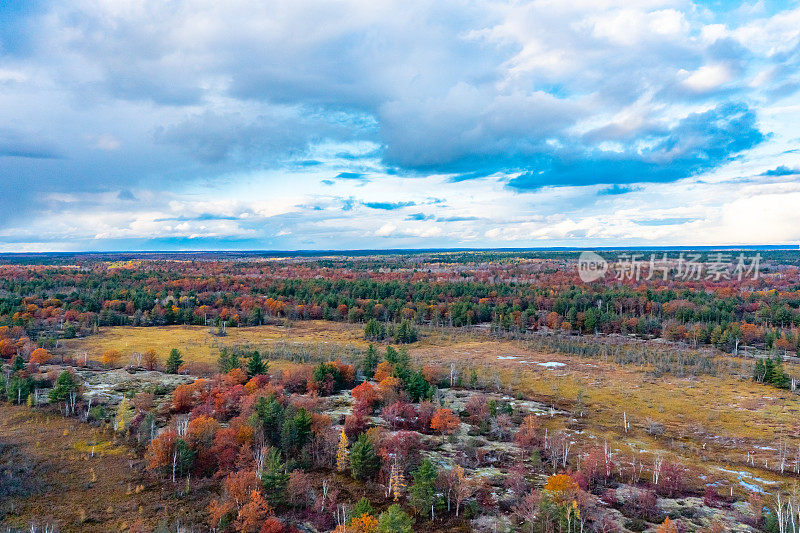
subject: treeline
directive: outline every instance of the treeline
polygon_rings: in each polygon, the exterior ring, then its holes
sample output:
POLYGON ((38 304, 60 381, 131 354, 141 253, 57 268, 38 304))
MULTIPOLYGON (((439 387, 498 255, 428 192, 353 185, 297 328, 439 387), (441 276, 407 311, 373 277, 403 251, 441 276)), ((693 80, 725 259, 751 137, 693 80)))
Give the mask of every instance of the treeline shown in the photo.
POLYGON ((0 266, 0 325, 19 326, 40 343, 55 343, 60 338, 91 334, 97 327, 121 325, 142 326, 182 324, 227 327, 262 324, 271 319, 318 319, 372 324, 369 338, 378 338, 401 324, 460 327, 487 324, 496 332, 552 330, 576 334, 615 334, 657 337, 699 345, 713 345, 729 351, 753 344, 772 350, 796 351, 800 324, 800 294, 796 269, 750 283, 691 281, 669 281, 658 286, 610 281, 589 285, 576 285, 574 265, 563 261, 470 264, 470 266, 392 259, 372 270, 349 268, 354 262, 328 260, 293 262, 265 262, 129 261, 112 267, 104 262, 77 266, 0 266))

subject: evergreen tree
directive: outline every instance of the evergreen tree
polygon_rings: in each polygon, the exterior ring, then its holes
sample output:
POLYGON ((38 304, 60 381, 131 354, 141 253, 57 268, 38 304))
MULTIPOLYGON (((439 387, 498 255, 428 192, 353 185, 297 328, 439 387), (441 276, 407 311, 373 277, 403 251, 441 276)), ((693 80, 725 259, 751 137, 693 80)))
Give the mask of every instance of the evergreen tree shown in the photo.
POLYGON ((413 484, 410 490, 410 502, 419 513, 430 513, 431 519, 434 519, 434 509, 436 505, 437 494, 435 484, 438 474, 437 469, 431 461, 425 458, 413 474, 413 484))
POLYGON ((764 383, 772 383, 774 378, 774 363, 772 359, 768 358, 764 360, 764 383))
POLYGON ((310 439, 312 418, 310 413, 305 409, 301 407, 294 415, 285 419, 283 425, 281 432, 281 446, 287 457, 295 457, 310 439))
POLYGON ((586 333, 593 334, 597 329, 599 325, 600 321, 600 312, 596 309, 592 307, 586 310, 584 317, 584 330, 586 333))
POLYGON ((383 340, 386 336, 386 330, 384 325, 374 318, 370 318, 367 322, 365 326, 364 336, 366 340, 378 341, 383 340))
POLYGON ((396 349, 392 346, 387 346, 385 356, 385 360, 393 365, 396 365, 398 360, 398 353, 396 349))
POLYGON ((365 434, 361 434, 350 450, 350 465, 353 478, 362 481, 370 479, 376 474, 380 466, 379 459, 371 443, 365 434))
POLYGON ((775 356, 773 363, 773 367, 772 376, 770 382, 773 385, 779 388, 788 389, 790 386, 790 377, 784 370, 780 356, 775 356))
POLYGON ((250 317, 250 321, 251 325, 261 325, 263 322, 263 310, 259 307, 255 307, 251 313, 250 317))
POLYGON ((286 471, 286 467, 281 458, 279 450, 271 447, 265 459, 264 469, 261 478, 261 484, 264 489, 264 494, 268 502, 274 507, 282 505, 285 501, 286 496, 285 492, 289 479, 289 475, 286 471))
POLYGON ((423 375, 420 371, 413 371, 415 372, 410 372, 405 383, 405 389, 409 396, 412 402, 418 402, 424 398, 428 398, 431 387, 425 379, 423 375))
POLYGON ((268 369, 268 363, 262 360, 259 350, 257 350, 252 353, 248 362, 248 376, 252 378, 252 377, 257 375, 266 374, 268 369))
POLYGON ((232 370, 230 351, 226 348, 220 348, 220 354, 217 361, 218 369, 221 374, 226 374, 232 370))
POLYGON ((378 519, 378 533, 412 533, 413 522, 411 517, 403 511, 402 507, 398 504, 392 504, 389 508, 380 515, 378 519))
MULTIPOLYGON (((410 364, 410 357, 405 347, 401 347, 398 351, 394 351, 393 360, 394 368, 393 375, 405 383, 409 378, 411 373, 410 364)), ((387 352, 387 361, 388 359, 388 350, 387 352)))
POLYGON ((20 404, 26 401, 33 390, 33 379, 25 374, 24 372, 17 372, 8 381, 5 386, 6 398, 11 402, 20 404))
POLYGON ((180 368, 183 364, 182 356, 179 350, 174 347, 170 352, 170 354, 166 362, 166 372, 172 374, 177 374, 180 368))
POLYGON ((374 376, 374 373, 378 363, 379 363, 379 359, 377 351, 374 346, 370 344, 365 354, 362 364, 362 371, 365 378, 370 379, 374 376))
POLYGON ((13 374, 20 370, 24 370, 25 368, 25 362, 21 355, 17 355, 14 360, 11 372, 13 374))
POLYGON ((417 331, 407 319, 403 319, 395 332, 395 342, 402 344, 409 344, 417 341, 417 331))
POLYGON ((254 412, 255 422, 260 425, 264 435, 274 447, 280 444, 285 409, 276 399, 274 395, 271 395, 265 399, 263 396, 258 398, 254 406, 254 412))
POLYGON ((179 476, 187 476, 191 470, 195 459, 196 453, 184 439, 179 438, 176 442, 175 460, 176 474, 179 476))
POLYGON ((366 498, 361 498, 356 504, 353 508, 351 515, 351 519, 360 517, 365 514, 370 515, 374 515, 374 509, 372 506, 370 501, 366 498))
POLYGON ((65 370, 60 373, 56 381, 54 388, 50 390, 49 397, 52 402, 66 401, 73 392, 77 393, 79 389, 79 385, 75 376, 72 372, 65 370))
POLYGON ((755 364, 753 373, 753 377, 754 381, 760 382, 764 382, 765 372, 766 374, 765 366, 763 360, 758 359, 755 364))

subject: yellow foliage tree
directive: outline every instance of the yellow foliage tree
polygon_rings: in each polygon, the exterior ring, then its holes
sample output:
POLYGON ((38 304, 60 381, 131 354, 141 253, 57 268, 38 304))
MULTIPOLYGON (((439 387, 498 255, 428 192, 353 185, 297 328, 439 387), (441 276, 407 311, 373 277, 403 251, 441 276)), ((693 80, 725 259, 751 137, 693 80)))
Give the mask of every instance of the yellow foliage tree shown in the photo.
POLYGON ((343 427, 342 429, 340 439, 337 450, 337 470, 342 471, 346 470, 349 465, 349 442, 343 427))
POLYGON ((119 432, 125 431, 129 427, 134 415, 134 410, 128 400, 124 397, 118 406, 115 417, 115 430, 119 432))
POLYGON ((389 483, 390 483, 390 488, 393 495, 394 501, 398 501, 405 486, 405 481, 402 469, 399 466, 396 460, 392 464, 389 483))

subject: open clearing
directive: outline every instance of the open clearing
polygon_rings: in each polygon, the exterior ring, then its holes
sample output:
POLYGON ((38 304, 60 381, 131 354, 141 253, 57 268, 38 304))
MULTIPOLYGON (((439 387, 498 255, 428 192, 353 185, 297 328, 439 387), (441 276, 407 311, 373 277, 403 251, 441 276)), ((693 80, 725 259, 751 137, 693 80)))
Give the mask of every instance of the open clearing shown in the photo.
MULTIPOLYGON (((494 339, 482 333, 435 330, 426 332, 422 339, 408 348, 414 362, 448 367, 452 361, 462 373, 474 370, 486 384, 584 414, 576 423, 598 439, 608 438, 637 450, 664 450, 682 456, 692 464, 712 463, 737 472, 747 467, 748 451, 753 459, 752 469, 757 477, 767 480, 782 478, 775 473, 778 441, 785 438, 789 450, 798 450, 800 396, 732 375, 689 377, 666 376, 654 378, 647 367, 618 365, 612 362, 530 350, 520 341, 494 339), (626 434, 623 428, 623 416, 631 426, 626 434)), ((302 320, 288 327, 271 325, 256 327, 230 328, 224 337, 213 336, 208 328, 180 326, 140 328, 123 327, 105 328, 96 336, 66 341, 65 353, 87 353, 91 359, 98 359, 104 350, 116 348, 124 354, 153 348, 163 361, 171 348, 180 348, 187 362, 215 363, 221 346, 249 345, 272 353, 297 347, 323 359, 333 353, 351 353, 366 348, 361 325, 302 320)), ((720 469, 720 477, 740 486, 736 478, 720 469)), ((738 360, 745 376, 749 373, 750 362, 738 360)), ((791 451, 789 471, 794 467, 795 453, 791 451)))
MULTIPOLYGON (((136 522, 151 531, 161 522, 169 523, 181 518, 180 513, 202 507, 198 505, 168 505, 175 495, 144 477, 142 461, 136 458, 126 446, 115 444, 112 434, 74 419, 35 412, 25 406, 5 404, 0 413, 0 445, 14 453, 0 454, 0 471, 15 470, 14 478, 3 480, 8 483, 22 482, 15 494, 0 500, 0 517, 5 525, 28 529, 29 525, 56 527, 58 531, 102 532, 127 530, 136 522), (27 485, 26 480, 36 480, 27 485)), ((180 496, 185 499, 198 499, 203 503, 209 496, 198 493, 180 496)))

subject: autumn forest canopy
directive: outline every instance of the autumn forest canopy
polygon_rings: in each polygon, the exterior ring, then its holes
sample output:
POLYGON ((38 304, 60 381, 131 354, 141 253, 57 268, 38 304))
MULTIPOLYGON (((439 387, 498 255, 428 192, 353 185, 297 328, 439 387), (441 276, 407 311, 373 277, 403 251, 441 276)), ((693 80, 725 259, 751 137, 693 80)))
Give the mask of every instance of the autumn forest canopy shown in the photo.
POLYGON ((757 258, 744 275, 734 275, 738 253, 704 250, 688 271, 681 251, 659 252, 664 270, 654 276, 655 260, 635 267, 616 252, 601 252, 608 266, 595 280, 582 279, 578 252, 489 250, 277 255, 252 253, 19 255, 0 257, 0 523, 14 531, 182 531, 186 528, 229 533, 407 533, 423 531, 567 533, 768 531, 798 533, 792 518, 800 507, 800 441, 796 434, 800 293, 799 254, 788 250, 746 251, 757 258))
POLYGON ((202 259, 162 256, 156 259, 122 259, 73 256, 38 259, 33 265, 14 260, 0 265, 0 325, 23 327, 34 339, 83 336, 102 326, 209 325, 228 327, 263 324, 267 321, 318 319, 355 323, 378 322, 457 327, 482 326, 505 332, 552 331, 631 335, 715 346, 729 351, 740 344, 795 351, 800 321, 800 279, 795 251, 766 251, 759 279, 617 280, 610 271, 602 281, 583 284, 576 274, 576 254, 548 252, 460 252, 351 257, 294 257, 274 258, 205 254, 202 259))

